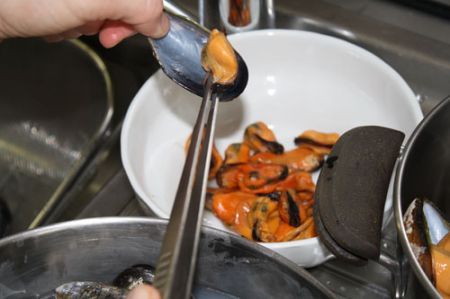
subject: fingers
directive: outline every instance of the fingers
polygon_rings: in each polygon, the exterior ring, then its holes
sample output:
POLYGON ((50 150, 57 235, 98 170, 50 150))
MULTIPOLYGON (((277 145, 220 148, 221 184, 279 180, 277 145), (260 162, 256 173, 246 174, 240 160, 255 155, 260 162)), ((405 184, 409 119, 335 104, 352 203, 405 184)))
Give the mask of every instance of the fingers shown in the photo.
POLYGON ((32 0, 0 0, 0 38, 17 37, 43 36, 50 40, 55 41, 67 38, 76 38, 82 34, 91 35, 100 31, 100 40, 107 47, 112 47, 125 38, 137 32, 155 38, 163 37, 169 29, 169 19, 163 12, 162 0, 57 0, 42 0, 38 1, 32 0))
POLYGON ((119 43, 126 38, 131 36, 138 32, 153 38, 159 38, 164 36, 168 31, 170 26, 168 17, 163 13, 157 18, 153 18, 149 19, 146 23, 135 25, 134 26, 123 22, 124 21, 106 21, 100 30, 99 35, 100 41, 104 47, 109 48, 116 46, 119 43))
POLYGON ((105 23, 100 31, 99 36, 100 41, 104 47, 109 48, 113 47, 126 38, 131 36, 135 34, 136 32, 131 26, 120 21, 107 21, 105 23))
POLYGON ((166 14, 163 13, 159 18, 149 20, 148 22, 143 24, 139 24, 135 26, 136 30, 137 31, 143 34, 153 38, 160 38, 164 36, 168 31, 170 26, 169 21, 169 19, 166 14))
POLYGON ((128 295, 126 299, 161 299, 159 292, 153 287, 148 285, 143 284, 133 289, 128 295))
POLYGON ((104 13, 102 17, 111 20, 119 20, 130 25, 138 32, 153 38, 159 38, 165 35, 169 29, 169 19, 163 12, 163 4, 162 0, 136 0, 132 1, 116 0, 111 0, 107 2, 110 4, 103 9, 104 13))
POLYGON ((72 29, 74 30, 70 30, 60 33, 61 34, 56 34, 45 36, 44 37, 45 40, 49 42, 57 42, 61 41, 65 39, 74 39, 79 37, 83 34, 77 29, 72 29))
POLYGON ((93 22, 89 22, 84 25, 83 25, 78 28, 79 32, 83 35, 94 35, 98 33, 104 22, 102 21, 91 21, 93 22))

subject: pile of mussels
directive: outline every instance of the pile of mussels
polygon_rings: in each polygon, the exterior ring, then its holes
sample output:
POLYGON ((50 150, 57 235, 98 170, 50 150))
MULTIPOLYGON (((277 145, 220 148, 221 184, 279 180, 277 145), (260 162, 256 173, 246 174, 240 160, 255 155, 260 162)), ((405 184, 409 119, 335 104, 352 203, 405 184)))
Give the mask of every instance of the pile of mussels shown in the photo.
POLYGON ((424 272, 439 292, 445 298, 450 298, 450 245, 449 220, 436 208, 432 202, 426 199, 415 198, 408 208, 403 219, 407 236, 414 254, 424 272))
POLYGON ((130 291, 141 284, 147 284, 151 285, 153 283, 154 275, 154 268, 148 265, 142 264, 135 265, 123 271, 113 280, 112 285, 105 284, 97 282, 85 282, 79 281, 66 283, 60 286, 55 289, 55 295, 57 299, 93 298, 115 298, 120 299, 125 298, 130 291))

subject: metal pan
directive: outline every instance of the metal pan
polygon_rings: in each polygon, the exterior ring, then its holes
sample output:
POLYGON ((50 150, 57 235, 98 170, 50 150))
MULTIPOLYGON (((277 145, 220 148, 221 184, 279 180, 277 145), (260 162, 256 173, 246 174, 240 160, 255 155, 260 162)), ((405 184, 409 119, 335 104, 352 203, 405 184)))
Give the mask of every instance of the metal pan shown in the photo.
MULTIPOLYGON (((63 223, 29 231, 0 240, 0 298, 36 297, 43 296, 62 283, 73 281, 96 281, 110 283, 119 272, 133 265, 142 263, 155 265, 167 222, 163 220, 144 218, 94 218, 63 223)), ((221 298, 327 298, 335 296, 308 273, 283 257, 259 245, 222 231, 204 227, 202 231, 199 252, 198 264, 195 281, 194 293, 219 293, 221 298)))
POLYGON ((412 248, 407 237, 403 221, 403 216, 406 210, 414 198, 419 197, 425 197, 432 201, 444 214, 448 218, 450 218, 450 109, 450 98, 446 98, 429 113, 419 125, 414 132, 409 140, 403 153, 397 168, 394 191, 394 208, 398 234, 403 249, 416 276, 421 284, 432 298, 439 298, 441 297, 435 288, 427 277, 414 256, 412 248))

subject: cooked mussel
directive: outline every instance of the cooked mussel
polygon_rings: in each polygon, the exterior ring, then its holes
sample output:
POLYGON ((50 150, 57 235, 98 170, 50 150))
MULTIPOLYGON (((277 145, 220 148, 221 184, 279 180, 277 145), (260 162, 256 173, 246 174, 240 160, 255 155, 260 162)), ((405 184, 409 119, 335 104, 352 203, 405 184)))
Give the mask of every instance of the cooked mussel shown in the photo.
POLYGON ((247 127, 244 133, 244 141, 250 148, 256 152, 268 152, 276 154, 280 154, 284 152, 284 147, 279 143, 276 140, 275 134, 269 128, 265 123, 261 122, 257 122, 252 124, 247 127))
POLYGON ((414 254, 424 272, 443 297, 450 296, 450 236, 449 231, 450 227, 449 222, 435 206, 432 202, 426 199, 416 198, 409 206, 404 216, 404 224, 407 236, 414 254))
MULTIPOLYGON (((209 180, 214 179, 218 171, 221 167, 223 163, 223 159, 215 144, 213 144, 211 156, 210 166, 209 169, 208 178, 209 180)), ((188 149, 190 145, 191 140, 191 136, 189 136, 185 143, 184 147, 186 154, 188 151, 188 149)))
POLYGON ((250 163, 245 164, 226 165, 220 169, 217 175, 217 181, 220 187, 224 188, 233 189, 237 188, 243 191, 254 193, 270 193, 260 190, 266 186, 274 184, 285 179, 288 174, 287 166, 274 164, 250 163))
POLYGON ((236 143, 229 145, 225 151, 225 159, 224 164, 232 164, 247 163, 249 159, 250 155, 250 150, 249 146, 244 143, 236 143))
POLYGON ((432 276, 432 269, 431 256, 427 242, 426 234, 425 223, 423 212, 423 200, 419 199, 415 199, 410 205, 406 211, 404 218, 404 224, 407 236, 414 254, 416 258, 423 270, 430 280, 434 283, 432 276))
POLYGON ((293 140, 296 145, 306 144, 310 144, 314 145, 327 147, 331 147, 336 143, 339 138, 339 134, 335 133, 326 133, 320 132, 313 130, 307 130, 293 140))
POLYGON ((150 285, 153 283, 155 270, 152 266, 144 264, 138 264, 126 269, 119 274, 113 281, 113 285, 120 288, 123 288, 129 291, 138 286, 142 284, 146 284, 150 285))
POLYGON ((221 188, 230 189, 236 189, 239 187, 238 184, 238 175, 240 172, 240 164, 236 165, 224 165, 219 170, 216 176, 217 183, 221 188))
POLYGON ((335 133, 326 133, 320 132, 313 130, 307 130, 300 135, 294 139, 294 143, 299 147, 303 147, 308 148, 312 150, 316 153, 322 155, 326 155, 330 154, 332 148, 339 138, 339 134, 335 133))
MULTIPOLYGON (((271 240, 277 242, 284 242, 294 240, 298 240, 310 238, 317 236, 317 234, 312 216, 309 216, 300 226, 296 227, 292 226, 287 223, 283 221, 279 221, 279 223, 275 230, 271 236, 271 240)), ((274 212, 270 215, 276 215, 274 212)))
POLYGON ((449 222, 435 206, 431 201, 425 199, 423 202, 423 211, 424 217, 426 224, 427 236, 427 240, 429 244, 436 245, 449 233, 449 222))
POLYGON ((289 189, 282 192, 279 202, 278 208, 281 219, 285 222, 294 227, 298 227, 306 218, 306 211, 301 205, 297 203, 298 201, 296 193, 294 189, 289 189))
POLYGON ((56 299, 98 299, 104 298, 119 299, 125 299, 127 295, 128 291, 114 286, 107 285, 97 282, 70 282, 62 285, 55 289, 56 299))
POLYGON ((251 23, 252 17, 251 13, 250 6, 247 1, 237 0, 233 0, 228 2, 230 7, 229 11, 228 22, 232 25, 236 27, 243 27, 248 25, 251 23))
POLYGON ((228 225, 233 225, 235 221, 237 209, 241 203, 247 203, 251 205, 253 204, 257 197, 257 195, 252 194, 239 191, 233 191, 235 192, 221 193, 215 193, 212 198, 212 210, 215 215, 225 223, 228 225))
POLYGON ((258 153, 251 157, 250 161, 256 163, 265 163, 286 165, 290 171, 306 171, 311 172, 321 167, 324 160, 324 156, 307 147, 299 147, 289 151, 287 151, 282 154, 275 154, 267 152, 263 153, 258 153))
POLYGON ((293 189, 300 192, 307 192, 311 193, 315 191, 315 185, 309 172, 295 172, 290 174, 284 179, 278 182, 272 184, 268 184, 258 189, 255 193, 272 195, 276 192, 288 189, 293 189))
POLYGON ((277 213, 277 209, 278 203, 265 196, 261 196, 256 199, 253 205, 249 214, 249 222, 252 227, 252 239, 256 241, 271 242, 275 241, 275 237, 274 233, 279 225, 280 219, 277 213))
POLYGON ((213 179, 216 177, 217 173, 221 167, 223 163, 223 159, 216 147, 217 146, 213 145, 212 153, 211 157, 210 166, 208 177, 209 180, 213 179))
POLYGON ((225 34, 215 29, 213 29, 205 46, 202 51, 201 56, 202 65, 204 69, 212 74, 215 83, 224 84, 232 84, 236 78, 238 73, 238 61, 233 48, 226 38, 225 34))

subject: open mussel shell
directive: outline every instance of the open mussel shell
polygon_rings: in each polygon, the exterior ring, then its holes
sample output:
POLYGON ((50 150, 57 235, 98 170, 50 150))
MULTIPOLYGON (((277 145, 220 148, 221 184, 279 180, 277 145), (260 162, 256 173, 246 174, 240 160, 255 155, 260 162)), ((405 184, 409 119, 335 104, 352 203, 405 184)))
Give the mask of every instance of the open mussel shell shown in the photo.
MULTIPOLYGON (((149 39, 154 55, 164 72, 168 77, 179 85, 191 92, 201 97, 204 95, 204 90, 206 73, 201 64, 201 52, 209 37, 210 31, 189 19, 178 15, 168 10, 165 10, 169 17, 171 26, 169 31, 164 37, 157 39, 149 39)), ((248 81, 248 69, 242 57, 235 51, 238 62, 238 71, 237 76, 233 83, 229 85, 217 85, 215 90, 220 101, 229 101, 239 96, 244 90, 248 81)))
POLYGON ((404 216, 404 223, 407 236, 413 252, 422 269, 433 284, 435 284, 435 277, 433 274, 433 266, 430 248, 431 245, 436 245, 449 233, 449 223, 442 214, 435 206, 432 202, 426 199, 417 198, 412 201, 404 216))
POLYGON ((152 266, 144 264, 138 264, 126 269, 119 274, 113 281, 113 285, 120 288, 131 290, 135 287, 142 284, 147 284, 151 285, 153 283, 155 270, 152 266))
POLYGON ((423 202, 423 211, 424 217, 426 224, 427 238, 428 244, 437 245, 449 232, 449 228, 450 228, 448 220, 444 216, 431 201, 425 199, 423 202))

